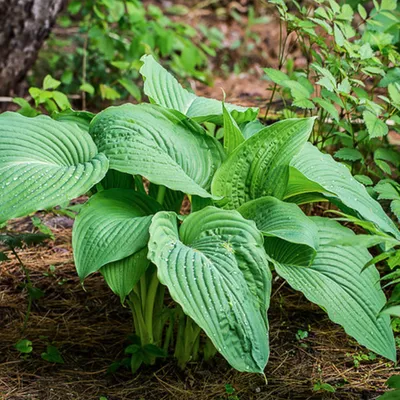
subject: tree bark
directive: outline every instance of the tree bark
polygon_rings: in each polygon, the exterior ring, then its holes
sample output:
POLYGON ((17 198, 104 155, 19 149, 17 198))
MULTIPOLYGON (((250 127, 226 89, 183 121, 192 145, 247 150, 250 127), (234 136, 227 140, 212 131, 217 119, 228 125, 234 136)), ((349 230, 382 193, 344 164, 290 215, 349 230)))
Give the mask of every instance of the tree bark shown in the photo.
POLYGON ((0 96, 8 95, 17 88, 18 84, 22 81, 36 60, 38 52, 44 41, 48 36, 55 22, 57 16, 65 3, 65 0, 0 0, 0 96))

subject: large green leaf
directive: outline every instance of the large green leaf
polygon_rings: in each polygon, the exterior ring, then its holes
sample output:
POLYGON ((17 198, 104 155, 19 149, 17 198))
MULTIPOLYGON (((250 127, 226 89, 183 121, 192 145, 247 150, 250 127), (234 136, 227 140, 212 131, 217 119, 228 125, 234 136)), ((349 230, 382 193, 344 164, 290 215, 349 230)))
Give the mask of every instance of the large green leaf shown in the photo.
POLYGON ((265 125, 261 123, 261 121, 257 119, 257 120, 252 121, 240 124, 240 128, 243 135, 245 139, 251 138, 250 137, 257 133, 261 130, 265 128, 265 125))
POLYGON ((223 117, 224 139, 224 147, 227 153, 227 154, 231 154, 239 145, 245 141, 245 139, 238 125, 224 105, 223 106, 223 117))
POLYGON ((188 219, 189 221, 182 224, 181 233, 181 237, 185 239, 185 243, 191 243, 197 239, 207 236, 217 236, 219 240, 222 240, 224 247, 227 243, 234 252, 235 257, 251 291, 258 299, 262 313, 266 318, 266 313, 269 306, 271 276, 265 252, 262 248, 262 235, 254 223, 245 219, 237 211, 228 211, 209 206, 202 209, 201 212, 192 213, 188 219))
POLYGON ((85 204, 76 218, 73 230, 72 240, 76 269, 81 279, 98 270, 109 263, 121 260, 134 254, 146 246, 149 238, 148 228, 151 222, 152 215, 160 209, 159 203, 147 196, 129 189, 111 189, 97 193, 85 204))
POLYGON ((67 109, 60 112, 55 112, 50 116, 54 119, 58 121, 65 122, 78 125, 79 128, 88 133, 90 122, 94 118, 95 114, 85 111, 76 111, 71 109, 67 109))
POLYGON ((167 286, 173 299, 181 305, 185 313, 191 317, 206 333, 216 347, 232 366, 240 371, 263 372, 269 354, 266 312, 270 290, 271 277, 265 253, 262 246, 262 235, 256 228, 254 223, 246 220, 237 212, 220 210, 213 207, 207 207, 202 210, 192 214, 185 219, 178 234, 176 213, 161 212, 155 215, 150 228, 149 259, 158 266, 158 276, 161 282, 167 286))
MULTIPOLYGON (((151 55, 142 56, 143 65, 140 70, 140 72, 144 78, 144 92, 149 97, 152 102, 163 106, 167 108, 176 110, 184 114, 198 122, 203 122, 207 121, 221 124, 223 112, 222 102, 217 100, 199 97, 183 88, 173 76, 159 64, 155 60, 151 55)), ((240 123, 253 120, 257 117, 259 109, 252 107, 243 107, 225 103, 226 109, 230 112, 237 123, 240 123)))
POLYGON ((268 255, 273 259, 281 263, 308 266, 313 260, 317 252, 319 240, 317 227, 301 210, 297 205, 284 202, 272 197, 262 197, 262 198, 250 201, 239 207, 238 211, 247 219, 253 220, 265 237, 264 242, 264 246, 268 255))
POLYGON ((323 194, 315 192, 310 192, 308 193, 300 194, 292 196, 288 198, 285 198, 285 201, 299 205, 301 205, 316 202, 328 202, 327 198, 323 196, 323 194))
MULTIPOLYGON (((333 160, 330 155, 321 153, 318 149, 308 142, 292 161, 291 166, 296 169, 309 181, 316 183, 327 191, 334 195, 328 198, 340 207, 342 205, 352 210, 363 219, 374 223, 383 231, 391 234, 400 239, 400 233, 393 222, 386 214, 378 202, 371 197, 363 185, 353 178, 350 172, 344 165, 333 160)), ((301 176, 297 175, 295 182, 297 186, 301 185, 301 176)), ((293 193, 290 182, 288 192, 293 193)))
POLYGON ((0 224, 9 219, 25 215, 37 210, 52 207, 66 202, 83 194, 103 178, 108 169, 108 161, 104 154, 99 154, 95 145, 89 134, 81 130, 77 125, 56 121, 46 116, 40 116, 33 118, 28 118, 16 113, 6 112, 0 116, 0 224))
POLYGON ((374 351, 394 361, 397 359, 393 334, 390 324, 390 317, 385 315, 377 316, 386 302, 385 296, 379 285, 379 274, 377 269, 373 266, 361 272, 365 264, 372 258, 364 246, 341 246, 329 244, 338 237, 353 236, 353 232, 334 221, 319 217, 311 218, 318 226, 320 238, 319 250, 312 266, 306 268, 302 267, 276 263, 276 271, 295 289, 303 292, 308 299, 324 308, 332 321, 343 326, 346 332, 353 337, 361 344, 374 351))
POLYGON ((309 180, 299 171, 290 165, 289 170, 289 183, 284 196, 284 201, 290 201, 294 197, 311 193, 320 194, 331 194, 329 192, 316 182, 309 180))
POLYGON ((132 290, 135 285, 140 279, 143 274, 146 270, 149 264, 149 260, 147 258, 148 249, 146 247, 131 255, 121 260, 115 261, 103 266, 100 270, 109 286, 114 293, 120 296, 121 302, 123 302, 125 298, 132 290))
POLYGON ((314 118, 305 119, 289 119, 275 123, 263 129, 248 139, 233 151, 217 171, 212 182, 212 194, 218 197, 224 197, 218 204, 225 208, 234 209, 250 200, 269 195, 280 198, 285 194, 289 173, 289 163, 294 155, 298 153, 308 138, 312 130, 314 118))
POLYGON ((315 202, 328 202, 326 195, 333 195, 328 192, 321 186, 315 182, 308 180, 303 174, 293 167, 289 166, 289 182, 284 196, 284 200, 299 205, 315 202))
POLYGON ((128 189, 135 189, 135 179, 133 175, 127 174, 116 170, 110 169, 100 183, 101 187, 106 190, 115 188, 128 189))
POLYGON ((139 105, 126 104, 118 107, 110 107, 96 116, 90 125, 90 132, 100 150, 106 154, 110 161, 110 168, 134 175, 142 175, 151 182, 165 186, 171 189, 205 197, 211 197, 209 190, 212 177, 224 158, 223 148, 217 140, 210 136, 198 125, 180 113, 168 110, 158 106, 145 104, 139 105))

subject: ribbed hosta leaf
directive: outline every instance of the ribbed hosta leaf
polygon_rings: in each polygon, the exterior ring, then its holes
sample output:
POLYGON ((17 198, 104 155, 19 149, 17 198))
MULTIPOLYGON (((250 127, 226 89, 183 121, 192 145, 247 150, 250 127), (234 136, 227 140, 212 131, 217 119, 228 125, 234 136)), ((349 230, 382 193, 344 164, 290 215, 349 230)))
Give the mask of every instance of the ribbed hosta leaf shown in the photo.
POLYGON ((223 117, 224 139, 224 147, 227 153, 227 154, 231 154, 239 145, 245 141, 245 139, 238 125, 224 105, 223 106, 223 117))
POLYGON ((260 122, 260 120, 256 119, 258 120, 251 121, 246 123, 240 124, 240 128, 243 135, 245 139, 249 139, 252 135, 253 136, 261 130, 265 128, 265 125, 260 122))
POLYGON ((108 161, 104 154, 99 154, 95 145, 88 133, 84 132, 74 124, 58 122, 46 116, 40 116, 33 118, 28 118, 16 113, 6 112, 0 116, 0 223, 5 222, 9 219, 25 215, 37 210, 52 207, 68 201, 83 194, 103 178, 108 169, 108 161))
POLYGON ((284 195, 289 175, 289 163, 294 155, 298 153, 308 138, 312 130, 314 118, 306 119, 290 119, 273 124, 263 129, 242 143, 225 161, 217 171, 212 182, 212 194, 218 197, 224 197, 218 204, 225 208, 234 209, 250 200, 269 195, 280 198, 284 195))
MULTIPOLYGON (((378 202, 371 197, 363 185, 353 178, 350 172, 344 165, 334 161, 330 155, 321 153, 318 149, 309 143, 307 144, 295 158, 291 161, 291 166, 299 171, 308 180, 316 183, 327 191, 334 195, 329 199, 339 206, 343 205, 357 214, 363 219, 374 223, 383 231, 391 234, 400 239, 400 233, 394 224, 386 214, 378 202)), ((301 185, 298 176, 295 184, 301 185)))
POLYGON ((312 192, 308 193, 304 193, 292 196, 284 199, 286 203, 287 202, 294 203, 294 204, 301 205, 316 202, 328 202, 329 200, 320 193, 312 192))
POLYGON ((246 220, 237 211, 228 211, 208 206, 201 210, 200 212, 192 213, 188 222, 183 223, 181 229, 181 236, 185 243, 191 243, 200 238, 207 236, 216 236, 226 245, 234 251, 235 257, 241 270, 252 293, 258 297, 262 313, 265 317, 269 305, 271 276, 265 252, 262 247, 263 240, 262 235, 257 228, 254 222, 246 220))
POLYGON ((110 167, 119 171, 135 175, 142 175, 151 182, 165 186, 171 189, 205 197, 212 197, 209 193, 210 184, 213 174, 221 163, 224 157, 223 149, 217 140, 205 133, 204 129, 178 112, 170 111, 161 107, 147 104, 137 105, 127 104, 119 107, 110 107, 96 116, 90 125, 90 132, 100 150, 106 154, 110 161, 110 167))
POLYGON ((309 180, 299 171, 290 165, 289 170, 289 182, 284 197, 285 201, 293 202, 292 199, 300 196, 309 194, 310 193, 319 194, 319 197, 323 197, 323 194, 333 195, 316 182, 309 180))
POLYGON ((264 246, 268 255, 273 259, 281 263, 308 266, 313 260, 317 252, 319 240, 317 227, 301 210, 297 205, 284 202, 272 197, 264 197, 245 203, 238 210, 244 218, 253 220, 265 237, 264 242, 264 246))
POLYGON ((84 131, 87 132, 89 131, 89 126, 92 119, 94 118, 95 114, 85 111, 75 111, 71 109, 68 109, 60 112, 56 112, 52 114, 52 118, 58 121, 72 123, 70 124, 75 124, 84 131))
POLYGON ((320 243, 317 255, 312 265, 307 268, 295 266, 276 264, 276 271, 295 289, 303 292, 308 299, 324 308, 332 321, 343 326, 346 332, 353 337, 361 344, 374 351, 394 361, 396 360, 396 353, 393 334, 390 324, 389 316, 382 315, 378 317, 379 313, 386 301, 385 296, 379 285, 379 274, 374 266, 370 267, 362 272, 363 267, 372 257, 364 246, 337 246, 328 244, 337 238, 355 234, 350 230, 343 227, 335 221, 317 217, 311 218, 319 227, 320 243))
POLYGON ((329 200, 324 195, 330 196, 333 194, 330 193, 317 183, 309 180, 300 172, 296 169, 290 166, 289 169, 289 180, 287 188, 284 197, 285 202, 294 203, 298 205, 306 204, 314 202, 326 202, 329 200))
POLYGON ((108 189, 120 188, 121 189, 135 189, 135 180, 133 175, 124 173, 116 170, 110 169, 106 175, 100 183, 103 189, 107 190, 108 189))
POLYGON ((266 325, 266 306, 270 291, 270 274, 265 253, 262 246, 262 236, 253 223, 242 218, 238 212, 220 210, 213 207, 206 208, 187 217, 181 226, 180 235, 178 231, 176 213, 160 212, 154 216, 150 229, 149 258, 157 265, 159 280, 167 286, 173 299, 181 305, 184 311, 188 315, 205 331, 216 347, 232 366, 240 371, 262 372, 269 356, 268 333, 266 325))
MULTIPOLYGON (((222 124, 222 117, 223 111, 222 106, 222 102, 217 100, 199 97, 183 88, 173 76, 159 64, 155 60, 150 54, 142 57, 144 63, 140 70, 144 80, 144 92, 149 97, 152 102, 163 106, 167 108, 176 110, 184 114, 198 122, 203 122, 207 121, 222 124)), ((253 120, 257 117, 259 109, 252 107, 243 107, 225 103, 225 106, 237 123, 240 123, 253 120)))
POLYGON ((148 249, 146 247, 141 250, 128 257, 118 261, 112 262, 102 267, 100 271, 104 277, 108 285, 114 293, 120 296, 121 302, 123 302, 125 298, 132 290, 135 285, 140 279, 143 274, 146 270, 149 264, 149 260, 147 258, 148 249))
POLYGON ((109 263, 121 260, 137 252, 146 246, 149 238, 148 228, 151 222, 152 215, 160 209, 158 203, 146 196, 132 190, 124 189, 110 189, 96 194, 86 203, 76 218, 73 230, 72 242, 74 251, 74 257, 78 275, 82 279, 109 263))

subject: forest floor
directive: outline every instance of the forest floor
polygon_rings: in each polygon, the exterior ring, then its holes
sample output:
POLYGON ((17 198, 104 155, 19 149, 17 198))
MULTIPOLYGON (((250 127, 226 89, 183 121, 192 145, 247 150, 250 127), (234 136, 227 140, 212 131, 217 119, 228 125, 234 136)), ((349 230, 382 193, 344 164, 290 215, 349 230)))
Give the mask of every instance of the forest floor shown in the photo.
MULTIPOLYGON (((71 246, 71 219, 48 213, 41 213, 44 222, 52 228, 56 239, 39 246, 21 249, 17 254, 29 269, 33 283, 46 294, 35 302, 24 334, 22 329, 27 306, 26 291, 21 288, 24 277, 16 260, 10 254, 10 261, 0 263, 0 400, 99 400, 102 395, 109 400, 193 400, 310 399, 375 399, 386 390, 385 381, 400 370, 383 358, 371 356, 337 325, 333 324, 321 309, 307 301, 302 294, 294 291, 280 279, 274 279, 270 312, 270 359, 265 372, 268 379, 268 386, 260 375, 235 372, 219 355, 210 363, 193 362, 185 371, 179 370, 173 360, 163 360, 153 367, 144 367, 133 377, 128 370, 120 369, 117 373, 107 374, 107 368, 122 357, 127 338, 131 334, 132 326, 129 309, 123 307, 99 274, 90 275, 83 288, 75 272, 71 246), (51 364, 40 358, 49 343, 60 349, 65 364, 51 364), (21 356, 14 346, 21 337, 32 341, 34 351, 28 356, 21 356), (327 383, 336 389, 334 393, 312 390, 317 383, 327 383), (227 393, 226 385, 231 385, 235 390, 233 394, 227 393)), ((251 59, 243 53, 230 54, 232 63, 244 61, 252 67, 238 74, 228 74, 215 78, 214 87, 208 87, 192 81, 192 87, 198 94, 223 99, 222 87, 227 95, 227 101, 264 108, 269 97, 268 82, 262 80, 262 67, 276 66, 277 24, 273 23, 254 28, 262 38, 252 53, 256 55, 251 59)), ((245 28, 232 21, 213 20, 213 16, 201 10, 190 14, 190 23, 194 25, 203 20, 227 33, 227 40, 234 40, 241 36, 245 28)), ((14 227, 20 232, 33 232, 30 218, 16 220, 14 227)), ((294 46, 290 52, 298 66, 304 61, 294 46)), ((217 66, 222 59, 217 57, 212 63, 217 66)))

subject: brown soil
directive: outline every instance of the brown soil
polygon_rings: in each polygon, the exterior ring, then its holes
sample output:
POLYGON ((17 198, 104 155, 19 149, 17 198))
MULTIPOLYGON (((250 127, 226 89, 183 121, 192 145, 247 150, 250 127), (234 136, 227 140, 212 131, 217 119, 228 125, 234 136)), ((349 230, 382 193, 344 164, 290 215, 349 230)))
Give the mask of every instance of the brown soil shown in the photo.
MULTIPOLYGON (((259 375, 240 373, 232 370, 222 358, 218 357, 210 363, 193 363, 184 371, 179 370, 172 359, 159 362, 156 366, 143 368, 133 377, 127 369, 114 374, 106 374, 110 364, 123 357, 124 344, 131 331, 131 319, 128 309, 123 308, 98 274, 87 279, 83 289, 74 270, 71 249, 71 220, 49 214, 43 217, 49 226, 54 226, 56 240, 34 248, 19 250, 20 257, 30 270, 34 284, 45 292, 45 296, 35 302, 25 333, 21 332, 27 303, 26 294, 21 288, 24 277, 12 255, 10 261, 0 264, 0 400, 63 400, 67 399, 96 400, 103 395, 109 400, 147 399, 177 399, 228 399, 225 384, 231 384, 240 400, 260 399, 374 399, 386 389, 384 383, 395 371, 393 364, 380 357, 373 361, 363 361, 358 369, 354 365, 353 356, 361 352, 369 353, 347 336, 340 327, 331 323, 322 310, 306 301, 302 295, 293 291, 280 279, 274 281, 271 309, 269 314, 271 355, 266 371, 268 386, 259 375), (65 364, 51 364, 41 359, 40 355, 49 343, 55 344, 64 358, 65 364), (33 341, 33 352, 27 357, 22 357, 13 346, 21 337, 33 341), (336 387, 336 393, 313 392, 313 386, 318 380, 336 387), (298 330, 309 331, 309 337, 301 341, 295 338, 298 330), (57 267, 53 276, 46 276, 50 265, 57 267)), ((14 228, 31 231, 30 218, 16 221, 14 228)))

